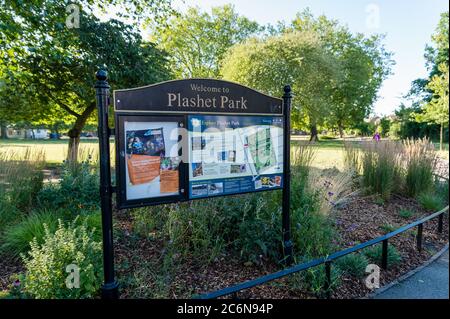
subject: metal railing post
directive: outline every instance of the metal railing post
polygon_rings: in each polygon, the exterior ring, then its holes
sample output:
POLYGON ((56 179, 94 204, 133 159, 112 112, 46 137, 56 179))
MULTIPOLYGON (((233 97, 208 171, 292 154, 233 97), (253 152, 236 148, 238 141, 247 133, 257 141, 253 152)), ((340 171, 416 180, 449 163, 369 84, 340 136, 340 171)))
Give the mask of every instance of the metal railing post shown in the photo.
POLYGON ((382 241, 382 261, 381 263, 382 269, 386 270, 388 266, 388 240, 386 239, 382 241))
POLYGON ((420 253, 422 250, 422 245, 423 229, 423 224, 419 224, 418 226, 417 237, 417 248, 420 253))
POLYGON ((440 216, 439 214, 438 221, 438 233, 440 233, 441 234, 443 230, 443 214, 441 214, 440 216))
POLYGON ((326 298, 329 299, 331 298, 331 262, 325 262, 325 269, 326 277, 325 286, 326 294, 326 298))

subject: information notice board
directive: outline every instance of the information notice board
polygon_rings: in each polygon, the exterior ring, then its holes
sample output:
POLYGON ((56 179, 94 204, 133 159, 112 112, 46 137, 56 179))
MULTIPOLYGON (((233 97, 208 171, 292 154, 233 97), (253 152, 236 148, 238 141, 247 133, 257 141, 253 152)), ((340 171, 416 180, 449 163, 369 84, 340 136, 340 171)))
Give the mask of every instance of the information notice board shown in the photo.
POLYGON ((284 186, 283 162, 284 158, 284 121, 282 100, 261 93, 246 87, 231 82, 203 79, 191 79, 165 82, 141 88, 114 91, 116 126, 116 172, 118 208, 125 208, 261 191, 280 189, 284 186))
POLYGON ((189 198, 191 199, 222 195, 227 195, 272 189, 282 187, 283 179, 283 117, 236 116, 192 115, 188 117, 189 145, 189 198))

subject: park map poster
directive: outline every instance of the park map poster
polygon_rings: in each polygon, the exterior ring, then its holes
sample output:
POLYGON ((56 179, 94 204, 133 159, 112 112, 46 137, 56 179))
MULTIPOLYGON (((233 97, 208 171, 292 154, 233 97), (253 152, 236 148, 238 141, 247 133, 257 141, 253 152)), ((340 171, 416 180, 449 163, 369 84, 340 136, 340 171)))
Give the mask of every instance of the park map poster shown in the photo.
POLYGON ((133 196, 133 199, 166 196, 173 195, 179 193, 179 169, 180 159, 177 157, 171 157, 168 153, 170 149, 167 146, 168 139, 165 139, 165 134, 169 134, 170 130, 176 128, 177 123, 144 123, 127 123, 130 128, 125 129, 126 151, 126 161, 128 185, 127 189, 132 188, 128 197, 133 196), (141 129, 142 126, 148 126, 144 129, 141 129), (138 129, 129 129, 134 126, 138 129))
POLYGON ((188 117, 189 163, 189 199, 221 195, 228 195, 263 190, 283 188, 283 124, 282 117, 238 116, 211 116, 207 115, 201 116, 193 115, 188 117))

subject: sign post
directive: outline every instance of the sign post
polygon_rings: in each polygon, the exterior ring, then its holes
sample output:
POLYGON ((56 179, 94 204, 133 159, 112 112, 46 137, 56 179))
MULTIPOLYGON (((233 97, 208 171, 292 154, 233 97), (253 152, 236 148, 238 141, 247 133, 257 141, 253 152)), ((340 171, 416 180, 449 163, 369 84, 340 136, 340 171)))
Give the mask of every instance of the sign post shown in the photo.
POLYGON ((105 282, 102 288, 102 298, 118 298, 118 285, 114 277, 113 233, 112 226, 112 191, 116 192, 117 208, 122 209, 187 201, 198 199, 275 190, 282 190, 282 240, 285 266, 293 262, 290 220, 290 127, 291 91, 290 86, 285 86, 282 100, 232 82, 209 79, 192 79, 168 81, 138 88, 115 90, 113 96, 115 115, 116 187, 111 186, 109 138, 111 133, 108 124, 109 88, 106 71, 101 70, 97 72, 96 93, 98 112, 98 130, 100 153, 100 188, 103 235, 104 269, 105 282))
POLYGON ((100 193, 102 218, 103 246, 104 280, 104 284, 101 289, 103 299, 118 299, 118 284, 115 280, 114 275, 113 233, 112 224, 112 191, 110 165, 110 152, 109 137, 110 135, 108 123, 109 91, 110 86, 107 81, 107 72, 104 70, 99 70, 96 75, 97 80, 95 85, 96 93, 96 98, 98 114, 98 131, 99 145, 100 167, 100 193))
POLYGON ((283 102, 284 112, 284 168, 284 182, 282 198, 282 222, 283 242, 283 246, 285 261, 285 265, 290 265, 293 261, 292 243, 291 238, 290 215, 290 132, 290 124, 291 102, 292 96, 291 91, 291 87, 287 85, 284 88, 283 102))

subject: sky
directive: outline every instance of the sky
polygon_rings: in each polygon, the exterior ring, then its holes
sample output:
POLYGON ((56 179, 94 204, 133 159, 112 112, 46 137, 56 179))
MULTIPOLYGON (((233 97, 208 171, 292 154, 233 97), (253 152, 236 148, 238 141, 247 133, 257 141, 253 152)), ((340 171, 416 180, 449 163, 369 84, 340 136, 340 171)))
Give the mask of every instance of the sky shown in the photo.
POLYGON ((330 18, 337 19, 343 24, 348 26, 351 31, 363 33, 369 35, 373 33, 381 33, 386 35, 384 42, 388 51, 393 51, 396 64, 393 68, 393 73, 384 83, 379 92, 379 98, 374 107, 374 113, 378 115, 389 115, 402 103, 402 98, 408 91, 413 80, 422 77, 426 77, 428 73, 425 66, 424 51, 426 43, 431 44, 431 37, 438 23, 441 13, 449 10, 449 5, 447 0, 344 0, 279 0, 273 1, 263 0, 175 0, 174 7, 182 12, 190 6, 197 6, 206 11, 210 11, 211 7, 230 3, 234 5, 237 12, 242 15, 261 24, 274 24, 279 21, 292 21, 297 12, 301 11, 308 7, 315 16, 323 14, 330 18))

